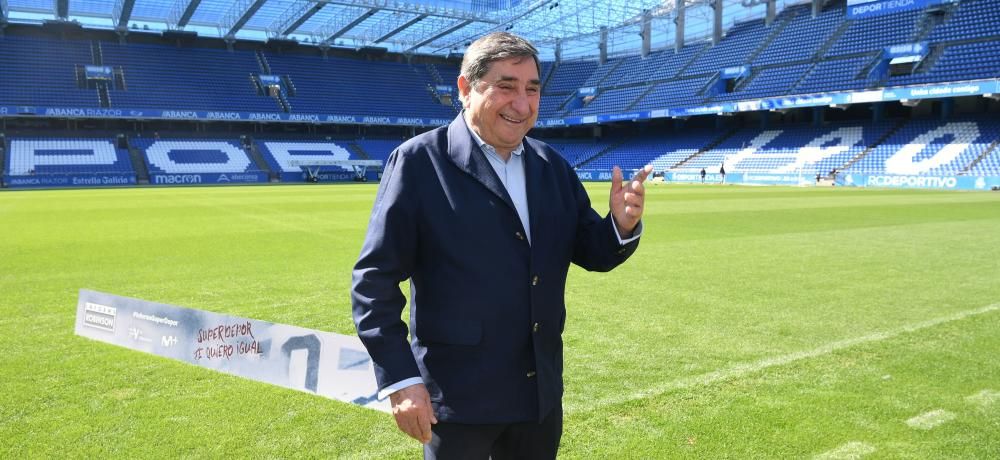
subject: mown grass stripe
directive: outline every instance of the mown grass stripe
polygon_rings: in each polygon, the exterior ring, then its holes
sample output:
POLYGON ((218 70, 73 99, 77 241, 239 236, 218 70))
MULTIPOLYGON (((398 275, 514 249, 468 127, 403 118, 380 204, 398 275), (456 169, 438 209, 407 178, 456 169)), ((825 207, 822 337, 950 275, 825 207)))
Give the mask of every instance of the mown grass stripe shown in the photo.
POLYGON ((862 442, 854 441, 845 444, 833 450, 815 456, 813 460, 855 460, 871 454, 877 451, 875 447, 862 442))
POLYGON ((969 396, 964 399, 968 402, 983 407, 987 407, 992 405, 999 401, 1000 401, 1000 391, 997 391, 989 389, 985 389, 977 393, 969 396))
POLYGON ((905 423, 912 428, 924 430, 929 430, 948 422, 956 418, 956 414, 942 409, 937 409, 908 419, 905 423))
POLYGON ((637 400, 649 398, 675 390, 707 385, 757 372, 772 367, 785 365, 799 361, 826 355, 841 350, 859 345, 887 340, 908 333, 914 332, 971 317, 985 314, 1000 310, 1000 303, 995 303, 980 308, 958 312, 953 314, 870 334, 863 336, 834 342, 806 351, 798 352, 747 363, 740 363, 728 368, 669 382, 630 394, 618 395, 590 402, 586 404, 574 404, 566 408, 567 412, 590 411, 637 400))

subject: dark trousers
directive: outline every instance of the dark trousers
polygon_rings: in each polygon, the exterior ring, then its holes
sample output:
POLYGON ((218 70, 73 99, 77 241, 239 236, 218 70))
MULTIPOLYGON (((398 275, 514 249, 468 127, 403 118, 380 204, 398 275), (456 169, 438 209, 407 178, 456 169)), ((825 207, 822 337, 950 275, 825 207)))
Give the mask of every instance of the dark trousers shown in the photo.
POLYGON ((482 460, 490 459, 495 460, 515 459, 536 460, 551 460, 556 458, 562 431, 562 407, 557 407, 540 422, 525 422, 505 424, 464 424, 440 422, 432 427, 433 436, 431 442, 424 446, 424 459, 429 460, 444 460, 459 459, 482 460))

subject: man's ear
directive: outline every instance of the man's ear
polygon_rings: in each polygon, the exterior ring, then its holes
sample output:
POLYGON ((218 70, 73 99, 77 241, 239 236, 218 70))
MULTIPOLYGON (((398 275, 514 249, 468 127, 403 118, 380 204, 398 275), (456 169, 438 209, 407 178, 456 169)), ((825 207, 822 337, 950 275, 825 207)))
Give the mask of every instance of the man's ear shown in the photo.
POLYGON ((468 100, 469 94, 472 89, 471 85, 468 79, 464 75, 459 75, 457 80, 457 84, 459 92, 459 97, 463 104, 463 107, 467 107, 468 100))

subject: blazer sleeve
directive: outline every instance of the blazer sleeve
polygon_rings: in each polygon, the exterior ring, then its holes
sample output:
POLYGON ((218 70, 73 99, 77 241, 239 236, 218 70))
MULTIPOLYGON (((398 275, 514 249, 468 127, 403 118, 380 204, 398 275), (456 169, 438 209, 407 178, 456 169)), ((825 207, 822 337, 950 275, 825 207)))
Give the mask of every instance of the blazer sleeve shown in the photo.
POLYGON ((416 258, 419 210, 415 192, 416 182, 406 157, 397 149, 388 158, 376 197, 362 250, 352 274, 352 301, 353 319, 359 336, 372 358, 379 390, 397 382, 420 375, 408 341, 408 329, 401 316, 406 300, 398 285, 411 276, 416 258))
POLYGON ((577 208, 577 231, 574 243, 572 262, 577 265, 589 271, 607 272, 618 266, 630 257, 638 247, 639 239, 634 240, 623 245, 620 244, 613 219, 610 212, 603 218, 591 207, 591 202, 587 193, 579 179, 573 171, 569 170, 569 181, 577 208))

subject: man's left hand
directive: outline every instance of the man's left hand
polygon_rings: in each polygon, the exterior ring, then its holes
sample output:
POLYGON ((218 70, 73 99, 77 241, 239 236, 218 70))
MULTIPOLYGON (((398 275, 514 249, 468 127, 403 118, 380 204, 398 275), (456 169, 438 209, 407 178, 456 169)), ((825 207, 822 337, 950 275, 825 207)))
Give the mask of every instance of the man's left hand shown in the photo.
POLYGON ((647 177, 653 170, 652 165, 647 165, 638 171, 635 175, 627 184, 623 184, 623 173, 618 166, 613 166, 612 185, 609 203, 611 212, 621 238, 630 238, 639 222, 644 211, 644 195, 645 191, 643 183, 647 177))

